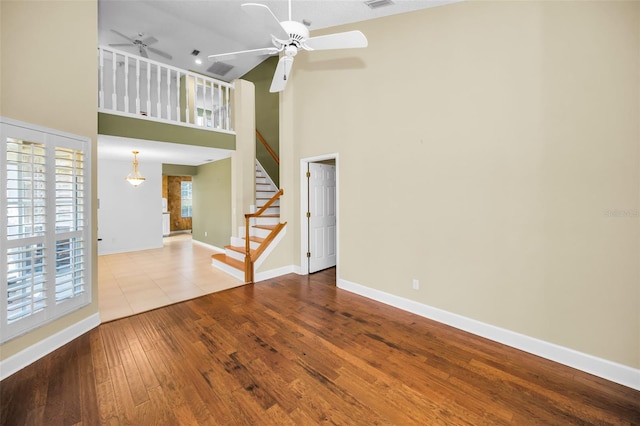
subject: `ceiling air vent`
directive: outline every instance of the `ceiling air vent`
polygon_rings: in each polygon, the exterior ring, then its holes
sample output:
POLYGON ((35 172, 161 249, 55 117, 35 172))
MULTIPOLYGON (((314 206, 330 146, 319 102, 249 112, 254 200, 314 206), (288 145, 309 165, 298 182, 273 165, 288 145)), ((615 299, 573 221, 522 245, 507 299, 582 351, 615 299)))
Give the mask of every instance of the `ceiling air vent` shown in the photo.
POLYGON ((391 0, 369 0, 364 2, 369 8, 374 9, 387 6, 394 4, 395 3, 391 0))
POLYGON ((215 74, 219 76, 223 76, 227 74, 230 70, 234 68, 234 66, 223 62, 215 62, 206 70, 210 73, 215 74))

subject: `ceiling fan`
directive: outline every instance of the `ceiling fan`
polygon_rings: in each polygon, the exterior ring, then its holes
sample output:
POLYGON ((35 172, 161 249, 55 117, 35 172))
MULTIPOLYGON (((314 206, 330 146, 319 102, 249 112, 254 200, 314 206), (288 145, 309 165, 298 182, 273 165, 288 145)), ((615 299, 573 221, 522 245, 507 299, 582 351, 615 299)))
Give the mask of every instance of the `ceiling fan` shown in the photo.
POLYGON ((125 35, 115 30, 111 29, 112 32, 124 38, 130 42, 128 43, 121 43, 109 44, 109 46, 116 47, 133 46, 137 48, 139 53, 142 57, 148 58, 148 52, 156 54, 170 60, 173 59, 171 55, 158 49, 148 46, 150 45, 159 42, 155 37, 151 36, 145 38, 141 38, 145 35, 142 33, 138 33, 136 38, 132 38, 125 35))
POLYGON ((280 22, 267 5, 252 3, 241 4, 242 9, 248 14, 262 21, 270 34, 272 46, 255 49, 219 54, 209 55, 208 58, 213 61, 230 60, 242 55, 274 55, 284 53, 279 59, 269 92, 279 92, 284 90, 290 74, 294 58, 301 48, 307 51, 367 47, 368 41, 361 31, 352 31, 337 33, 314 37, 309 37, 309 29, 302 23, 291 20, 291 0, 289 0, 289 20, 280 22))

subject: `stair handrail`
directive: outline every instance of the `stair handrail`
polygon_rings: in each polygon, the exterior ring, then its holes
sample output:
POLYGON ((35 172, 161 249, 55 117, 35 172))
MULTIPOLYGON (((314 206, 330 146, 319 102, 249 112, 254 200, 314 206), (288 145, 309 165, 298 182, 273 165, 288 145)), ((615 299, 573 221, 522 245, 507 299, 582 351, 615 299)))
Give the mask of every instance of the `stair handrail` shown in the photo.
POLYGON ((256 135, 259 141, 260 141, 277 164, 279 165, 279 159, 277 155, 266 141, 264 138, 256 128, 256 135))
MULTIPOLYGON (((245 282, 250 283, 254 282, 254 267, 253 267, 255 259, 252 260, 250 246, 250 219, 261 216, 268 208, 284 194, 284 190, 280 189, 270 200, 257 211, 253 213, 249 213, 245 214, 245 257, 244 261, 245 269, 245 282)), ((256 259, 263 250, 264 252, 264 247, 256 256, 256 259)), ((280 230, 277 226, 275 230, 279 231, 280 230)))

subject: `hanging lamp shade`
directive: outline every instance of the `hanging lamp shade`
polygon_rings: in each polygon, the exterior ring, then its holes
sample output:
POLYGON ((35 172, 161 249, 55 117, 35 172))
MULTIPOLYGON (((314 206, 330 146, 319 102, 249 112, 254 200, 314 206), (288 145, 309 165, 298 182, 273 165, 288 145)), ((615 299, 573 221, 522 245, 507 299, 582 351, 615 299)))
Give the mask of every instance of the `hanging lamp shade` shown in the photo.
POLYGON ((144 177, 142 177, 138 169, 137 155, 140 151, 132 151, 134 155, 134 159, 132 169, 130 173, 126 176, 125 180, 127 180, 132 186, 137 187, 146 180, 144 177))

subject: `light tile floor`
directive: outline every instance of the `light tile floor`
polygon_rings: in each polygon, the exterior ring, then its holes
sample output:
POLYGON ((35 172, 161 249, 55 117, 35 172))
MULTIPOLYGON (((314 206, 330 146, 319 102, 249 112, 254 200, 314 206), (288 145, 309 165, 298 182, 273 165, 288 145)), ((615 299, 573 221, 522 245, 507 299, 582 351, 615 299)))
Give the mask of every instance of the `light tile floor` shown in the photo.
POLYGON ((211 264, 212 251, 204 246, 192 243, 191 234, 180 234, 164 238, 164 248, 99 256, 98 261, 98 277, 99 311, 103 322, 121 318, 226 289, 243 285, 244 283, 215 268, 211 264))

